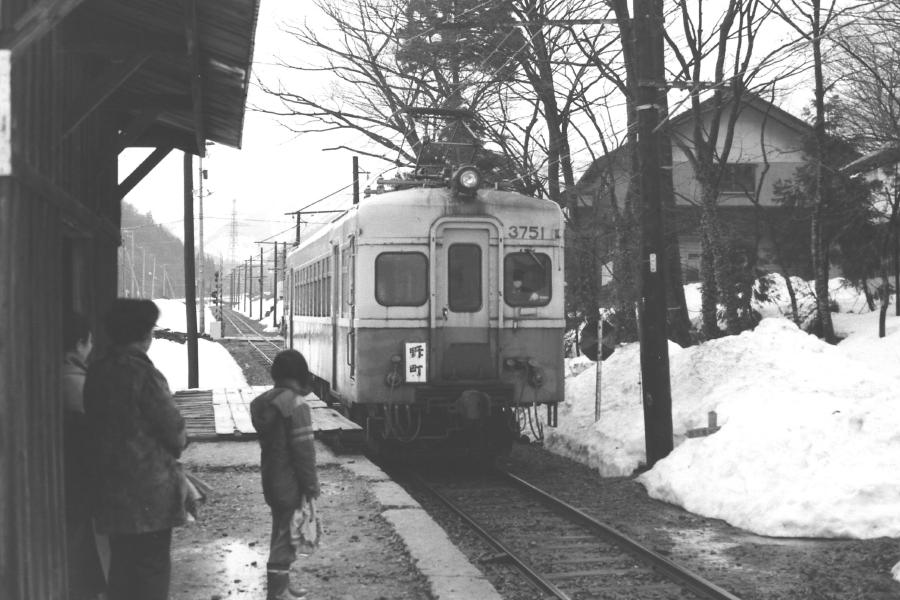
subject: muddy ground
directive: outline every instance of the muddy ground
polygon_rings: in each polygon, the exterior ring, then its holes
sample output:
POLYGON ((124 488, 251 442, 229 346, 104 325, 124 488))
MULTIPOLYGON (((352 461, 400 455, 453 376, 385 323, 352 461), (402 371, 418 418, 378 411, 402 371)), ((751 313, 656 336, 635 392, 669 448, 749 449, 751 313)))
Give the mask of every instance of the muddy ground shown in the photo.
MULTIPOLYGON (((704 518, 648 497, 641 485, 629 478, 602 479, 587 467, 549 453, 536 445, 517 446, 505 464, 508 468, 674 560, 685 565, 744 600, 884 600, 900 598, 900 584, 891 578, 890 568, 900 561, 900 539, 862 540, 777 539, 753 535, 718 520, 704 518)), ((261 495, 255 461, 259 459, 255 442, 199 444, 189 449, 187 459, 192 469, 218 490, 202 512, 200 522, 177 530, 173 543, 173 600, 210 600, 230 598, 263 598, 269 517, 261 495)), ((322 467, 323 513, 328 515, 323 551, 297 562, 297 577, 312 590, 311 599, 430 599, 427 587, 390 527, 382 519, 363 482, 335 465, 322 467)), ((492 553, 485 543, 437 507, 428 506, 458 545, 507 599, 531 600, 539 596, 511 572, 478 560, 492 553)), ((227 346, 243 369, 250 385, 268 385, 267 369, 250 349, 234 341, 227 346)))
MULTIPOLYGON (((259 453, 256 441, 197 443, 188 448, 183 461, 189 470, 211 485, 214 491, 201 509, 198 522, 174 530, 172 554, 173 572, 170 597, 175 600, 265 599, 265 572, 271 517, 262 497, 258 466, 259 453)), ((293 581, 310 590, 310 600, 417 600, 429 598, 426 582, 419 574, 390 525, 380 517, 380 509, 371 497, 365 482, 335 464, 323 464, 319 470, 322 494, 319 503, 324 525, 323 545, 309 557, 301 557, 294 565, 293 581)))

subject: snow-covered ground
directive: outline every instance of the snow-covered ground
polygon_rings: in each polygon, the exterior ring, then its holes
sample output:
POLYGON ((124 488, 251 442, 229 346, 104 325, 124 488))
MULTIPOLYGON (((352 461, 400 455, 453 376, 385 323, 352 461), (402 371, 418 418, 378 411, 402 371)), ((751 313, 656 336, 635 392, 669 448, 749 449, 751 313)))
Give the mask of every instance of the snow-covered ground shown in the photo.
MULTIPOLYGON (((239 388, 248 386, 242 370, 223 345, 204 339, 198 339, 198 362, 199 388, 239 388)), ((155 365, 167 378, 170 388, 174 391, 188 388, 187 345, 164 339, 154 339, 147 354, 155 365)), ((156 328, 180 332, 186 332, 186 314, 184 300, 154 299, 161 312, 156 328)), ((207 330, 213 318, 208 308, 205 315, 207 330)))
MULTIPOLYGON (((857 311, 833 314, 836 333, 845 340, 833 347, 800 330, 788 318, 769 316, 754 330, 685 349, 669 344, 675 450, 638 479, 652 496, 763 535, 868 538, 883 536, 900 537, 900 398, 900 317, 888 316, 886 338, 877 338, 877 312, 869 312, 862 295, 836 281, 831 283, 840 309, 857 311), (687 439, 686 431, 706 426, 709 411, 716 411, 721 430, 706 437, 687 439)), ((596 366, 581 359, 569 360, 566 399, 559 416, 560 426, 547 434, 547 448, 595 467, 603 476, 628 475, 645 459, 638 345, 622 345, 603 365, 600 421, 594 422, 596 366)), ((780 292, 775 304, 757 307, 765 315, 787 314, 780 292)))

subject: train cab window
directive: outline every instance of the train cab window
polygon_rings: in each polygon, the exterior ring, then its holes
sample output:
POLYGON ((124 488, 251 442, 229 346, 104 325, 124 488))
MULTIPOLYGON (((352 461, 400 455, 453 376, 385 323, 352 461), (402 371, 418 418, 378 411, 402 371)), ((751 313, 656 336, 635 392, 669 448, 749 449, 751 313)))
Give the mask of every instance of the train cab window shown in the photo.
POLYGON ((476 244, 452 244, 448 250, 448 299, 449 309, 455 312, 478 312, 482 306, 482 255, 480 246, 476 244))
POLYGON ((386 252, 378 255, 375 261, 375 293, 378 303, 385 306, 422 306, 428 299, 428 271, 427 258, 424 254, 416 252, 386 252))
POLYGON ((504 258, 504 297, 507 304, 511 306, 543 306, 548 304, 551 298, 551 260, 547 254, 528 251, 509 254, 504 258))

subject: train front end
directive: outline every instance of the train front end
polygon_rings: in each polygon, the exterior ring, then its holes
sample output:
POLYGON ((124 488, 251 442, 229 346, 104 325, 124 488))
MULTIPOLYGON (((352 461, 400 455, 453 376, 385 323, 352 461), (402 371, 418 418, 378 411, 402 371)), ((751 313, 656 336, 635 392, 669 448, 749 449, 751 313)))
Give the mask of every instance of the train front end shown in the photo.
POLYGON ((505 191, 480 189, 466 197, 445 188, 397 191, 360 205, 355 250, 354 318, 346 336, 353 377, 344 383, 352 387, 352 416, 365 425, 370 444, 433 449, 459 449, 490 453, 504 450, 518 437, 542 438, 543 425, 556 425, 556 405, 564 399, 563 352, 564 315, 563 224, 561 211, 555 203, 505 191))

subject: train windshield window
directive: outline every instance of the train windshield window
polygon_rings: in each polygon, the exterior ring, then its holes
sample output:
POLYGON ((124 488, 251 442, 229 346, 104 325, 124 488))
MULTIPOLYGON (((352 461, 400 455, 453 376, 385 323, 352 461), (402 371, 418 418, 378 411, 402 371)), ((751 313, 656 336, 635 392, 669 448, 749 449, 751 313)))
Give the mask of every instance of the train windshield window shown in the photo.
POLYGON ((529 250, 506 255, 504 262, 504 297, 507 304, 511 306, 543 306, 549 303, 551 296, 551 261, 549 255, 529 250))
POLYGON ((481 248, 475 244, 452 244, 448 251, 448 299, 449 309, 455 312, 478 312, 482 306, 482 281, 481 248))
POLYGON ((375 288, 376 300, 383 306, 422 306, 427 300, 428 293, 427 276, 427 259, 424 254, 416 252, 387 252, 378 255, 375 262, 375 288))

